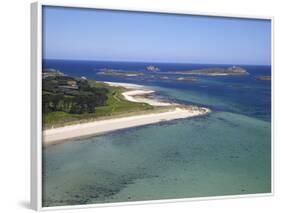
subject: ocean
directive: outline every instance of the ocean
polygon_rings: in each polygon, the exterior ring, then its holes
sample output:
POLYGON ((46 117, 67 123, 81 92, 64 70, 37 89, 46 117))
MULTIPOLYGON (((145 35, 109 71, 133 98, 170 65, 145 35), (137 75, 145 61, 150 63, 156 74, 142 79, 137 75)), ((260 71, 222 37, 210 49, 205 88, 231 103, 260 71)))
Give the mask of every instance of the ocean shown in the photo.
POLYGON ((271 66, 239 65, 247 70, 251 74, 244 76, 195 76, 197 81, 180 81, 175 78, 180 76, 173 73, 177 71, 215 67, 228 67, 233 65, 147 63, 127 62, 70 61, 60 60, 44 60, 43 67, 57 69, 68 75, 79 77, 84 76, 90 79, 101 81, 124 82, 144 85, 155 90, 158 97, 177 102, 207 107, 213 112, 205 116, 176 120, 159 124, 127 129, 89 138, 76 140, 48 147, 43 149, 43 206, 54 206, 105 203, 183 198, 266 193, 271 192, 271 81, 256 80, 255 76, 266 76, 271 75, 271 66), (144 75, 131 77, 100 75, 96 74, 103 68, 139 72, 144 72, 144 75), (151 64, 160 68, 160 73, 145 71, 145 67, 151 64))

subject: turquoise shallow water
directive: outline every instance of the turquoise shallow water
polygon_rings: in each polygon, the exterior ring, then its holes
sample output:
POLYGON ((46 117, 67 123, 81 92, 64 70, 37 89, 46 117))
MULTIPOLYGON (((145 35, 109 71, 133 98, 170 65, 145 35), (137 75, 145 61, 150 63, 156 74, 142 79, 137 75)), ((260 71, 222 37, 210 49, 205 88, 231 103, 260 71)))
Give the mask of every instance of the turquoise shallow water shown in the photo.
MULTIPOLYGON (((108 76, 97 76, 92 67, 111 67, 116 69, 133 70, 143 69, 144 64, 104 63, 65 61, 50 61, 46 66, 58 69, 70 75, 81 76, 100 80, 144 84, 153 88, 157 91, 156 96, 174 101, 208 107, 213 111, 208 115, 194 118, 177 120, 170 122, 119 131, 99 136, 82 139, 43 148, 43 206, 54 206, 152 200, 180 198, 267 193, 271 191, 271 81, 255 81, 255 75, 270 75, 270 67, 256 66, 250 66, 246 67, 250 75, 246 76, 216 77, 197 77, 196 82, 181 82, 173 80, 164 81, 145 76, 141 78, 120 78, 108 76)), ((157 64, 163 71, 192 69, 193 65, 157 64)))
POLYGON ((260 193, 270 192, 271 188, 270 123, 268 122, 245 116, 226 112, 215 112, 207 116, 136 128, 120 131, 105 135, 61 144, 49 147, 44 150, 44 180, 43 184, 44 206, 131 201, 143 200, 230 195, 260 193))

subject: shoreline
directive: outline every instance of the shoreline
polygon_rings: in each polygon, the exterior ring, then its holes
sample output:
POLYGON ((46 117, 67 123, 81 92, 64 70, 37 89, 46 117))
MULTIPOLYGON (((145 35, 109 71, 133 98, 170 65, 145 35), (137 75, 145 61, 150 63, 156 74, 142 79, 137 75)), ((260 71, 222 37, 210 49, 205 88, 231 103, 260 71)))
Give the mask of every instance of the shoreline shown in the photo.
POLYGON ((133 102, 142 103, 146 103, 153 106, 176 106, 180 104, 172 103, 150 98, 146 98, 145 96, 151 94, 155 92, 156 91, 147 88, 141 85, 125 83, 105 82, 103 82, 111 86, 119 87, 123 87, 130 90, 122 93, 122 94, 126 100, 133 102))
POLYGON ((156 92, 141 85, 123 83, 107 82, 103 82, 111 86, 122 87, 126 88, 128 91, 123 92, 122 94, 126 100, 134 102, 145 103, 165 109, 166 106, 170 107, 164 112, 154 112, 141 115, 135 115, 117 118, 112 118, 101 120, 78 124, 55 128, 43 130, 43 145, 45 146, 55 144, 65 140, 73 139, 82 137, 91 136, 102 134, 118 130, 142 126, 179 119, 180 119, 198 116, 206 114, 210 112, 210 109, 193 106, 188 106, 184 107, 176 103, 171 103, 162 101, 155 99, 144 97, 147 95, 156 92))

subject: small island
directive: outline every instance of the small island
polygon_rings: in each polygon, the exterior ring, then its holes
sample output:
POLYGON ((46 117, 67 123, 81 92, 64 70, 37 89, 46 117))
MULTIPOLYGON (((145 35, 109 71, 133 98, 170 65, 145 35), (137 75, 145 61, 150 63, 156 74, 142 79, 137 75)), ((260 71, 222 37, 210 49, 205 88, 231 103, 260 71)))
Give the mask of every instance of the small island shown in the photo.
POLYGON ((42 78, 43 85, 42 90, 42 95, 43 129, 44 145, 49 145, 72 138, 95 135, 126 128, 141 126, 151 124, 177 119, 203 115, 210 112, 209 109, 192 105, 188 105, 170 102, 170 101, 157 99, 152 95, 155 91, 140 85, 123 83, 109 82, 100 82, 82 77, 79 78, 66 75, 59 71, 55 70, 48 70, 46 76, 46 71, 43 71, 42 78))
POLYGON ((215 76, 232 76, 245 75, 249 75, 249 73, 244 69, 240 67, 232 66, 233 67, 225 68, 207 68, 195 70, 185 71, 178 71, 174 73, 179 74, 194 75, 198 75, 215 76))
POLYGON ((152 65, 150 65, 146 67, 146 70, 149 71, 155 72, 156 71, 160 71, 160 68, 152 65))
POLYGON ((102 68, 104 69, 100 69, 100 71, 96 73, 99 75, 117 76, 129 77, 133 77, 142 76, 143 74, 142 72, 130 71, 125 71, 117 69, 110 69, 102 68))
POLYGON ((256 80, 267 81, 271 81, 271 76, 256 76, 255 78, 256 80))

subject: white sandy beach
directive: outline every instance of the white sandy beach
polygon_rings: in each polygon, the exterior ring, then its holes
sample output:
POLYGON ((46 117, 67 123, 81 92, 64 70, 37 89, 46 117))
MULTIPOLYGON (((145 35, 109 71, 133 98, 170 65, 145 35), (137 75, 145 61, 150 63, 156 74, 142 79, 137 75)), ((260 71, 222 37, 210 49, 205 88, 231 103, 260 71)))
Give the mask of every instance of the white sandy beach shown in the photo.
POLYGON ((164 106, 179 105, 175 103, 164 102, 160 100, 148 98, 145 98, 144 95, 146 95, 154 93, 155 91, 148 89, 140 85, 125 83, 106 82, 104 82, 112 86, 119 86, 124 87, 128 89, 132 89, 134 90, 123 92, 122 94, 125 98, 127 100, 132 102, 145 103, 146 103, 153 106, 164 106))
POLYGON ((69 139, 100 134, 117 130, 128 128, 135 127, 167 121, 184 118, 192 117, 202 115, 211 111, 206 108, 200 108, 196 107, 184 108, 176 107, 177 103, 171 103, 165 102, 138 96, 149 94, 155 92, 144 87, 139 85, 119 83, 104 82, 114 86, 121 86, 131 90, 123 93, 123 96, 129 101, 138 102, 142 102, 147 103, 154 106, 166 106, 175 105, 175 108, 169 110, 165 112, 156 112, 148 114, 131 116, 102 120, 79 124, 56 128, 44 130, 43 133, 43 144, 46 145, 57 143, 57 142, 69 139))
MULTIPOLYGON (((150 94, 155 92, 151 90, 134 90, 133 91, 129 91, 122 93, 122 94, 128 101, 142 103, 146 103, 153 106, 170 106, 172 105, 171 103, 165 102, 158 100, 151 99, 143 97, 143 95, 145 95, 150 94)), ((174 105, 176 105, 177 104, 173 104, 174 105)))

